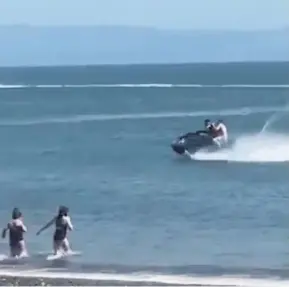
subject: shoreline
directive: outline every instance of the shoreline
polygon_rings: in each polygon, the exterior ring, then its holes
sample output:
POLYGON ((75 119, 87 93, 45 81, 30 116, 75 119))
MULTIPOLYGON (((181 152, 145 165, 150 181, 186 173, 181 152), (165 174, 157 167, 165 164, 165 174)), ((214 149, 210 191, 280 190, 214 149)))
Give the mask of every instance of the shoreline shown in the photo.
POLYGON ((121 277, 117 278, 111 274, 91 274, 91 277, 83 278, 72 273, 68 274, 66 273, 52 274, 35 274, 28 270, 19 272, 15 271, 0 274, 0 286, 205 286, 209 287, 220 286, 226 287, 237 286, 263 286, 261 285, 276 287, 289 287, 289 280, 274 278, 264 278, 225 276, 217 276, 209 278, 203 277, 187 278, 187 280, 183 280, 180 278, 172 280, 168 278, 165 280, 161 280, 150 278, 146 276, 142 278, 132 278, 130 279, 121 277))
MULTIPOLYGON (((54 278, 30 276, 2 275, 0 277, 0 286, 171 286, 171 284, 159 283, 160 282, 131 281, 107 280, 106 279, 102 280, 85 279, 63 278, 54 278)), ((181 284, 172 284, 178 286, 184 286, 181 284)))

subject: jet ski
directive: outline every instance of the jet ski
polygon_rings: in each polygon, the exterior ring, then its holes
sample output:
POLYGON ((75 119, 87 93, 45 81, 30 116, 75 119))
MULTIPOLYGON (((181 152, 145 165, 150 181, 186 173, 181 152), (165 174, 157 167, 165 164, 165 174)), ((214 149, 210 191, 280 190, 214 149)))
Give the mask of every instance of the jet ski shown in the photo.
POLYGON ((174 152, 178 154, 182 155, 187 151, 191 154, 193 154, 200 150, 204 150, 208 152, 215 152, 221 149, 230 147, 233 143, 231 140, 227 145, 220 148, 220 147, 216 145, 212 138, 208 133, 202 132, 191 132, 183 135, 182 135, 172 142, 171 146, 174 152))

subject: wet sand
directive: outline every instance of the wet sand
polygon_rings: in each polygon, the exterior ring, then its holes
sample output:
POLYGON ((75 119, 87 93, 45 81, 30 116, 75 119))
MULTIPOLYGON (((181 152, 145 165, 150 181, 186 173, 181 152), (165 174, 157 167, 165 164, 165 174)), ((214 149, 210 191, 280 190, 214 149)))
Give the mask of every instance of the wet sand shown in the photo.
POLYGON ((0 276, 0 286, 168 286, 172 284, 163 284, 151 282, 134 282, 130 281, 126 282, 127 281, 105 280, 95 280, 77 279, 55 278, 50 278, 24 277, 18 276, 20 277, 10 276, 0 276))

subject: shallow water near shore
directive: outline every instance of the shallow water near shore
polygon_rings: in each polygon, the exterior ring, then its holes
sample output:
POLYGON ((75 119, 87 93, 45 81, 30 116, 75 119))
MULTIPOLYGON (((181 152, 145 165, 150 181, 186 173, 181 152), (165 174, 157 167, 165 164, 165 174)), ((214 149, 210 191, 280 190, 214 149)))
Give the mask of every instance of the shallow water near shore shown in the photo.
MULTIPOLYGON (((1 276, 12 270, 28 270, 36 276, 44 276, 58 272, 97 280, 104 276, 105 280, 126 281, 135 280, 174 284, 212 284, 222 276, 218 285, 236 284, 242 279, 246 287, 253 283, 244 277, 260 278, 254 284, 275 284, 272 278, 289 279, 288 222, 289 212, 288 207, 289 131, 287 123, 289 116, 287 104, 289 99, 288 63, 249 64, 231 64, 164 66, 61 68, 22 68, 0 69, 0 124, 1 134, 0 167, 1 199, 0 206, 0 224, 5 227, 14 206, 21 208, 28 231, 26 238, 30 257, 16 262, 0 261, 1 276), (169 145, 173 139, 183 133, 199 129, 205 118, 222 118, 227 123, 230 135, 237 140, 232 150, 213 154, 197 153, 194 161, 174 155, 169 145), (81 256, 48 263, 46 257, 51 251, 53 228, 35 237, 37 230, 51 218, 60 204, 68 204, 75 229, 69 236, 73 249, 82 252, 81 256), (268 121, 265 131, 259 133, 268 121)), ((8 243, 3 239, 0 244, 0 253, 8 255, 8 243)))

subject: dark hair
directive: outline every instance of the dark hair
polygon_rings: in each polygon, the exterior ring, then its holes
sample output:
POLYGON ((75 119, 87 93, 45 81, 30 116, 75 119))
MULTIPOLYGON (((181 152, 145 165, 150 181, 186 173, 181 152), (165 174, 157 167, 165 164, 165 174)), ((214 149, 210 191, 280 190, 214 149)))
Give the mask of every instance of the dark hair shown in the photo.
POLYGON ((59 209, 58 213, 58 217, 68 216, 67 215, 69 211, 69 208, 65 206, 60 206, 59 209))
POLYGON ((16 219, 20 218, 22 215, 22 214, 19 209, 20 208, 14 208, 12 212, 12 218, 13 220, 16 219))

